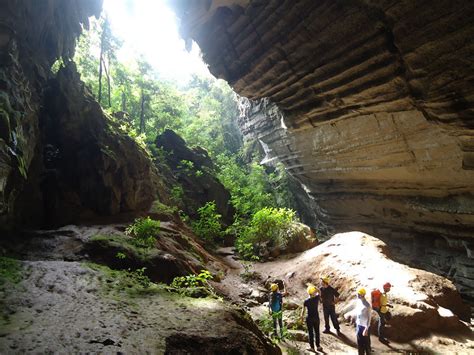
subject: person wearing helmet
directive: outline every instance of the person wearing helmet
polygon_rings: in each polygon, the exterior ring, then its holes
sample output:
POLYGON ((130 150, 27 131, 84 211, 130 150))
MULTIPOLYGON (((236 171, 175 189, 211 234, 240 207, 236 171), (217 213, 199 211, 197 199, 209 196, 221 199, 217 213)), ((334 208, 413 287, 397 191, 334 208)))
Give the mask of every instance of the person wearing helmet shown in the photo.
POLYGON ((359 288, 357 291, 357 298, 355 310, 356 322, 356 331, 358 351, 358 355, 371 354, 370 339, 369 329, 370 325, 371 317, 371 307, 369 303, 365 297, 367 291, 363 288, 359 288))
POLYGON ((377 313, 379 317, 378 322, 378 333, 379 341, 387 343, 389 341, 385 337, 385 325, 387 321, 391 319, 391 315, 389 311, 389 307, 392 308, 392 307, 388 302, 388 292, 390 292, 392 285, 388 282, 383 285, 383 292, 380 297, 380 308, 373 308, 377 313))
POLYGON ((337 334, 341 335, 340 328, 335 310, 335 304, 339 295, 338 291, 329 285, 330 279, 327 275, 326 277, 321 278, 322 283, 321 285, 320 292, 322 305, 325 324, 325 329, 322 333, 330 333, 330 328, 329 317, 331 319, 333 326, 336 330, 337 334))
POLYGON ((283 329, 282 314, 283 294, 279 292, 279 287, 277 283, 272 283, 270 286, 270 290, 271 290, 269 298, 269 313, 272 317, 273 321, 273 326, 274 330, 273 334, 276 338, 278 336, 277 329, 277 324, 278 322, 280 332, 280 336, 283 337, 283 329))
POLYGON ((308 285, 307 292, 309 297, 304 301, 300 317, 302 322, 304 317, 305 311, 307 308, 308 312, 306 319, 306 323, 308 330, 308 335, 311 351, 314 351, 314 339, 318 351, 322 351, 322 347, 320 345, 320 335, 319 330, 320 322, 318 310, 318 306, 320 298, 318 290, 314 285, 308 285))

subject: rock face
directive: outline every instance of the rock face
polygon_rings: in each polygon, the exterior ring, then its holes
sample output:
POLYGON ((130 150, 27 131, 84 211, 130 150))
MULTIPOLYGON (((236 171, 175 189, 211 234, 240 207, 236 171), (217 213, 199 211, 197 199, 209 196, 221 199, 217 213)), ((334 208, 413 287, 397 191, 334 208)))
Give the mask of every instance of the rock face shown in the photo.
POLYGON ((396 243, 401 239, 409 250, 425 239, 427 247, 440 256, 438 261, 427 261, 442 274, 448 261, 462 259, 462 265, 448 273, 465 289, 474 287, 472 277, 466 277, 466 270, 474 270, 472 256, 474 228, 474 113, 473 60, 474 52, 472 47, 474 4, 470 2, 441 0, 433 2, 383 1, 229 1, 181 2, 176 11, 181 20, 183 37, 197 41, 213 74, 228 81, 239 94, 254 101, 247 103, 248 115, 240 122, 247 139, 259 139, 270 157, 278 158, 302 185, 309 196, 305 201, 305 206, 313 206, 314 216, 307 216, 306 222, 317 228, 333 231, 362 230, 396 243), (436 244, 447 246, 449 252, 438 249, 436 244))
POLYGON ((54 1, 3 1, 0 6, 0 85, 2 89, 0 101, 0 219, 2 228, 14 225, 56 225, 87 220, 99 216, 106 216, 148 209, 154 198, 155 190, 153 183, 155 176, 150 160, 141 148, 117 129, 84 87, 71 62, 54 77, 50 69, 55 60, 61 57, 66 64, 74 53, 75 40, 88 23, 88 16, 100 14, 102 0, 71 1, 54 1))
POLYGON ((117 127, 111 119, 107 117, 81 81, 73 63, 60 70, 56 78, 49 82, 49 87, 45 92, 45 105, 41 118, 41 127, 44 147, 57 150, 56 155, 49 160, 43 156, 46 168, 43 173, 42 192, 46 198, 45 205, 50 205, 53 220, 62 223, 70 223, 82 220, 89 215, 113 215, 126 212, 147 210, 153 201, 155 193, 153 178, 157 178, 151 161, 144 150, 117 127), (57 174, 48 181, 48 174, 57 174), (57 201, 48 201, 56 196, 57 201))
POLYGON ((170 168, 175 180, 183 187, 183 202, 182 207, 186 214, 198 218, 197 210, 208 202, 215 201, 218 213, 222 215, 223 219, 227 224, 231 224, 234 216, 235 210, 230 203, 230 194, 212 172, 215 168, 212 161, 205 150, 199 147, 193 148, 189 148, 184 140, 172 130, 166 130, 156 138, 156 146, 164 150, 166 162, 170 168))

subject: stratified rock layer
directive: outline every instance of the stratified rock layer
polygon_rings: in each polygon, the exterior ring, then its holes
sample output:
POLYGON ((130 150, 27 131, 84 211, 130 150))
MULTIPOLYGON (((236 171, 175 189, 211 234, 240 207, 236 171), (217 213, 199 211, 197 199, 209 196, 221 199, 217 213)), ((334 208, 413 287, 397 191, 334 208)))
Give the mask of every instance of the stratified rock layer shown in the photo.
POLYGON ((198 43, 213 74, 228 81, 239 94, 254 101, 247 103, 248 113, 241 123, 246 138, 261 141, 269 157, 277 157, 300 182, 310 197, 304 204, 313 207, 314 217, 307 217, 314 227, 336 231, 363 230, 411 250, 417 249, 418 259, 456 280, 465 290, 474 288, 472 252, 474 229, 474 101, 473 68, 474 3, 463 1, 331 1, 230 1, 202 2, 182 1, 176 12, 182 21, 182 35, 198 43), (416 247, 421 240, 426 240, 426 251, 416 247), (443 254, 442 245, 447 245, 449 252, 443 254), (429 257, 431 251, 438 256, 434 259, 429 257))

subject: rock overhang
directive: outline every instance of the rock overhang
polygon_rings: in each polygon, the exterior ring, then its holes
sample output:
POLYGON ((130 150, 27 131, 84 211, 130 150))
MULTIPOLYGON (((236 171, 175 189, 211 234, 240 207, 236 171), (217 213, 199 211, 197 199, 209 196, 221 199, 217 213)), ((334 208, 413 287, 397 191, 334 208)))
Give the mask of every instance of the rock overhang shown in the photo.
POLYGON ((239 121, 246 140, 256 140, 265 144, 268 160, 276 156, 304 187, 311 203, 304 204, 315 215, 313 226, 334 231, 362 230, 395 243, 423 265, 429 264, 442 273, 451 275, 463 290, 474 285, 474 281, 465 276, 465 270, 473 268, 472 259, 468 256, 473 244, 474 226, 474 106, 473 66, 474 2, 440 0, 432 2, 383 0, 323 1, 302 0, 296 1, 275 0, 271 1, 180 1, 178 10, 183 38, 197 42, 212 74, 228 82, 238 94, 250 99, 248 114, 239 121))

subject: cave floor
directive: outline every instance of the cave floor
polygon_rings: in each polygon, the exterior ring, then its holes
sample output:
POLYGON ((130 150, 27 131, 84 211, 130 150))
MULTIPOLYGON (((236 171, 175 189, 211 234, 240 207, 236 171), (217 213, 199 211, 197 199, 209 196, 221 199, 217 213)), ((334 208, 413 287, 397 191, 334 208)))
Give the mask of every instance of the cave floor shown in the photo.
MULTIPOLYGON (((258 322, 269 318, 267 305, 263 300, 267 292, 264 286, 266 281, 274 279, 275 275, 281 274, 281 270, 285 270, 293 261, 296 255, 283 257, 269 262, 241 262, 234 253, 233 248, 228 247, 218 250, 224 261, 229 267, 226 277, 220 283, 215 285, 219 291, 226 295, 229 300, 247 309, 254 320, 258 322), (255 279, 248 281, 241 277, 247 272, 255 272, 255 279)), ((371 346, 374 354, 404 353, 425 354, 461 354, 474 353, 474 337, 472 332, 474 328, 474 322, 470 322, 471 335, 456 334, 455 332, 442 334, 430 334, 405 343, 390 341, 386 343, 380 342, 377 335, 371 334, 371 346)), ((342 336, 337 336, 335 330, 331 328, 331 334, 323 334, 324 322, 321 308, 320 310, 321 346, 323 350, 318 353, 334 353, 357 354, 357 345, 354 325, 344 321, 340 325, 342 336)), ((311 354, 307 341, 307 334, 305 330, 287 330, 288 334, 281 339, 272 340, 278 344, 283 354, 311 354)), ((304 299, 298 299, 291 290, 287 290, 288 294, 284 301, 292 309, 301 304, 304 299)), ((284 324, 286 317, 287 322, 284 326, 290 328, 301 309, 288 310, 289 315, 284 315, 284 324)), ((292 284, 304 284, 304 276, 293 276, 292 284)), ((300 270, 296 275, 305 275, 304 270, 300 270)), ((271 331, 267 328, 267 336, 271 337, 271 331)))

